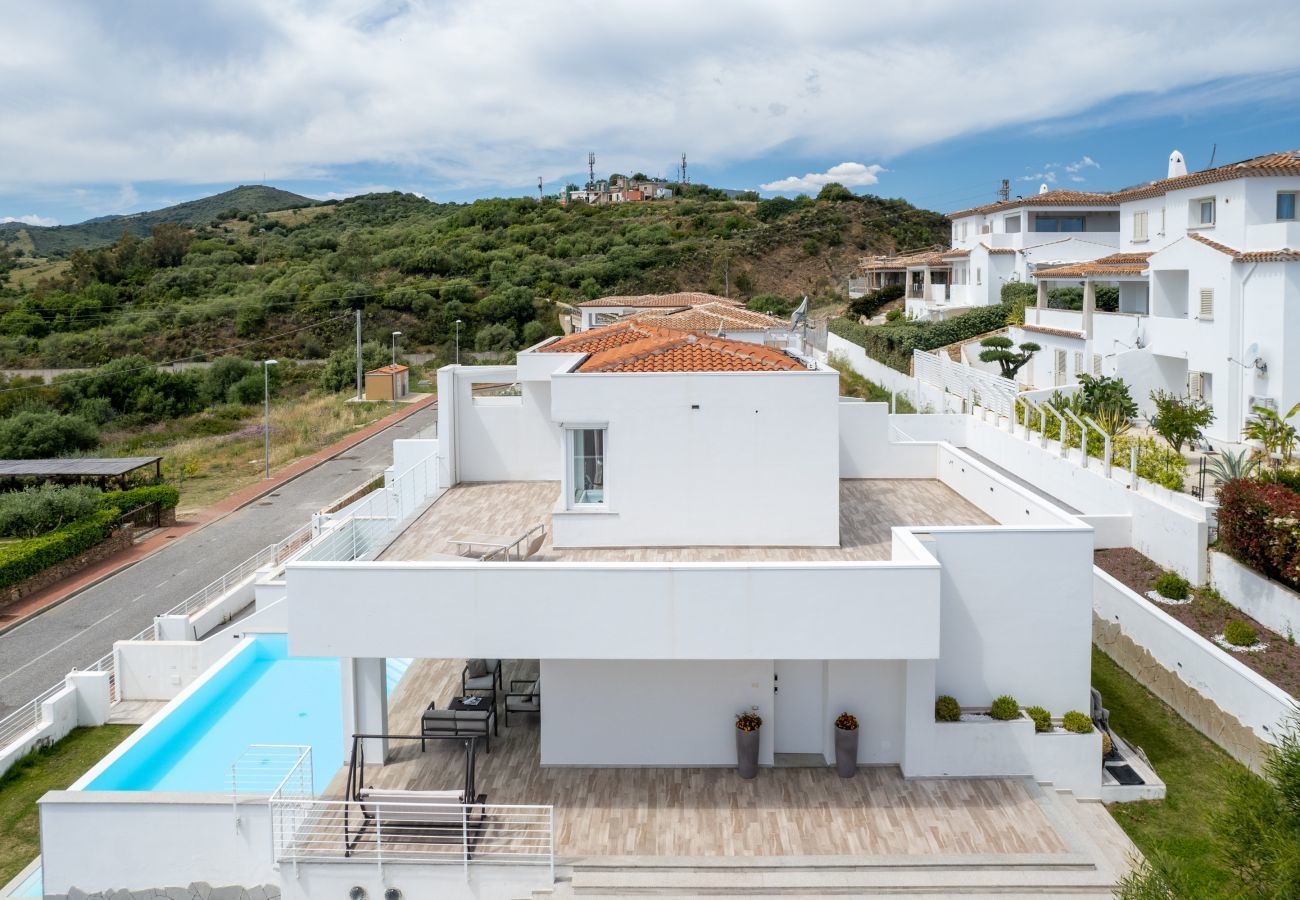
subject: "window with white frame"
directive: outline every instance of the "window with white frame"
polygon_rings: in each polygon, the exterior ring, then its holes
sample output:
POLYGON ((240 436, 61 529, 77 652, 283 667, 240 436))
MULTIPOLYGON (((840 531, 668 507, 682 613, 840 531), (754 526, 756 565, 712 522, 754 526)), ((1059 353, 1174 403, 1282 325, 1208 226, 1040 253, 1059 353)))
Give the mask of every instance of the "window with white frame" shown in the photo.
POLYGON ((1159 235, 1164 236, 1166 232, 1166 209, 1163 205, 1160 210, 1160 216, 1159 235))
POLYGON ((1294 221, 1296 218, 1296 192, 1278 192, 1276 200, 1276 216, 1279 221, 1294 221))
POLYGON ((975 282, 977 285, 982 284, 982 267, 976 267, 975 274, 975 282))
POLYGON ((1193 400, 1205 400, 1207 393, 1207 374, 1202 372, 1192 371, 1188 373, 1187 393, 1189 398, 1193 400))
POLYGON ((1084 354, 1080 351, 1075 351, 1073 355, 1074 375, 1077 376, 1084 373, 1084 354))
POLYGON ((1092 356, 1092 374, 1097 377, 1102 376, 1102 355, 1094 353, 1092 356))
POLYGON ((1142 211, 1137 211, 1133 214, 1132 225, 1132 240, 1135 242, 1144 242, 1148 240, 1148 212, 1144 210, 1142 211))
POLYGON ((1021 217, 1018 215, 1004 217, 1004 229, 1005 233, 1019 233, 1021 230, 1021 217))
POLYGON ((1053 370, 1054 380, 1054 386, 1061 386, 1065 384, 1066 378, 1066 369, 1067 351, 1058 347, 1054 352, 1054 365, 1053 370))
POLYGON ((963 242, 967 239, 968 229, 968 223, 964 221, 960 224, 960 238, 963 242))
POLYGON ((1216 201, 1214 197, 1198 198, 1189 202, 1189 226, 1195 228, 1214 227, 1216 220, 1216 201))
POLYGON ((604 505, 606 501, 605 482, 605 447, 606 429, 602 427, 576 427, 567 429, 569 462, 568 505, 572 508, 604 505))

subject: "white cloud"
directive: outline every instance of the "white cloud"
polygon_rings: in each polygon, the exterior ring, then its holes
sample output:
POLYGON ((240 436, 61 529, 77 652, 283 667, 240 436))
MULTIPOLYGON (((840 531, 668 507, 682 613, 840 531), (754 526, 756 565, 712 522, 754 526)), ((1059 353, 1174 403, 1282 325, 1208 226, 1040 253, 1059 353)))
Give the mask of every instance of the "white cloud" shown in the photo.
POLYGON ((1083 155, 1081 159, 1075 162, 1068 164, 1064 167, 1066 172, 1071 173, 1076 173, 1087 168, 1100 168, 1100 164, 1087 155, 1083 155))
MULTIPOLYGON (((882 160, 936 142, 1013 126, 1068 123, 1104 101, 1119 99, 1131 118, 1145 107, 1169 109, 1196 86, 1293 70, 1300 3, 1262 0, 1246 18, 1231 4, 1188 0, 1173 17, 1161 6, 1102 0, 1072 10, 1070 29, 1047 29, 1013 4, 994 5, 977 16, 958 0, 913 4, 895 0, 850 9, 833 0, 722 2, 660 1, 655 19, 693 23, 670 42, 628 39, 646 24, 645 5, 623 0, 562 5, 559 0, 408 3, 368 0, 204 0, 168 7, 69 0, 27 5, 0 30, 0 82, 24 86, 0 99, 0 194, 41 186, 175 182, 202 184, 272 180, 389 180, 442 189, 552 181, 584 172, 587 151, 598 153, 598 169, 670 174, 683 149, 696 167, 725 166, 766 157, 882 160), (1013 79, 998 54, 970 54, 971 47, 1033 46, 1018 58, 1013 79), (1077 50, 1105 46, 1106 65, 1077 50), (379 164, 388 171, 359 175, 351 168, 379 164)), ((1231 97, 1200 91, 1195 102, 1223 103, 1231 97)))
POLYGON ((59 224, 57 219, 42 216, 33 214, 18 216, 6 216, 0 217, 0 224, 15 223, 20 223, 33 226, 42 226, 46 227, 58 225, 59 224))
POLYGON ((825 173, 808 173, 801 177, 791 176, 761 185, 763 190, 780 193, 815 193, 828 183, 836 182, 847 187, 874 185, 879 181, 877 175, 885 169, 878 164, 866 165, 855 162, 844 162, 831 167, 825 173))

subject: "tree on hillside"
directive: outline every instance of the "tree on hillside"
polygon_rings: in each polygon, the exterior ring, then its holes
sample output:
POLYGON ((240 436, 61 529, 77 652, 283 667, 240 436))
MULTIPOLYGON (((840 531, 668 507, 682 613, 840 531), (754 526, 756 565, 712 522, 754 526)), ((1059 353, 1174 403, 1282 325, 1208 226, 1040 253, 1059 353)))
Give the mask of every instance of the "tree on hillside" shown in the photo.
MULTIPOLYGON (((323 390, 337 392, 355 388, 356 378, 356 350, 354 346, 332 352, 327 359, 321 375, 320 385, 323 390)), ((362 346, 362 368, 364 373, 391 363, 391 349, 378 342, 365 342, 362 346)))
POLYGON ((34 459, 58 457, 81 451, 93 449, 99 445, 99 436, 95 427, 82 418, 50 411, 45 412, 27 411, 0 421, 0 458, 15 459, 34 459))
POLYGON ((1208 403, 1185 396, 1181 397, 1165 390, 1157 390, 1150 393, 1150 398, 1156 408, 1155 413, 1149 417, 1151 426, 1177 453, 1181 453, 1184 444, 1200 438, 1204 428, 1214 421, 1215 417, 1212 407, 1208 403))
POLYGON ((984 362, 997 362, 1000 368, 1002 378, 1013 379, 1020 369, 1028 363, 1034 354, 1042 348, 1034 342, 1022 342, 1017 347, 1010 338, 998 335, 982 339, 981 346, 987 348, 980 352, 979 359, 984 362))
POLYGON ((192 239, 192 231, 178 224, 167 223, 156 226, 152 229, 151 253, 156 266, 166 268, 179 266, 187 253, 192 239))
POLYGON ((821 188, 816 199, 820 201, 831 201, 836 202, 850 200, 856 200, 857 198, 849 189, 842 184, 837 182, 829 182, 821 188))

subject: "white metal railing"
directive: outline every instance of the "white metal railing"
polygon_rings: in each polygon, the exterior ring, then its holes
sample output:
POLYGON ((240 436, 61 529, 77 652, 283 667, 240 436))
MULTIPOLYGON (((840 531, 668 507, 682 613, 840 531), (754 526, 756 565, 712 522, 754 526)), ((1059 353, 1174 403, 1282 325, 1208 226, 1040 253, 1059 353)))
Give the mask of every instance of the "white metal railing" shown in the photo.
POLYGON ((971 403, 993 411, 1001 416, 1011 416, 1013 403, 1018 391, 1016 384, 1011 380, 953 361, 944 353, 929 353, 914 349, 913 354, 913 374, 918 379, 938 387, 971 403))
MULTIPOLYGON (((189 615, 204 608, 233 591, 247 584, 264 566, 281 564, 312 539, 313 525, 309 522, 281 541, 268 545, 224 574, 160 615, 189 615)), ((135 636, 132 640, 153 640, 156 636, 155 626, 150 625, 135 636)))
POLYGON ((228 786, 231 795, 314 797, 311 746, 290 745, 250 744, 231 765, 228 786))
POLYGON ((110 652, 82 671, 105 672, 109 673, 109 688, 110 702, 115 702, 119 699, 117 689, 116 657, 114 651, 110 652))
POLYGON ((436 454, 430 454, 384 486, 378 489, 353 505, 348 515, 327 525, 319 535, 288 557, 292 560, 305 561, 348 561, 358 559, 378 548, 400 523, 421 509, 438 491, 436 454))
POLYGON ((64 682, 60 683, 48 689, 32 700, 24 703, 0 721, 0 748, 6 747, 28 732, 44 724, 43 704, 65 687, 64 682))
POLYGON ((277 862, 351 862, 444 864, 468 867, 481 864, 547 866, 554 872, 554 808, 548 805, 464 804, 411 801, 405 802, 311 799, 276 796, 270 799, 274 857, 277 862))

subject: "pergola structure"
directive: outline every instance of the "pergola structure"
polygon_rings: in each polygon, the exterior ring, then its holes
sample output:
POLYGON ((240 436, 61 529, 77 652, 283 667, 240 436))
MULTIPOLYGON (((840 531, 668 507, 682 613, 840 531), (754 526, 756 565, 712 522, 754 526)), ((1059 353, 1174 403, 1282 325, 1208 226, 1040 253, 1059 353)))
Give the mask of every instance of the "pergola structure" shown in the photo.
POLYGON ((1064 282, 1081 285, 1083 290, 1082 309, 1082 332, 1086 337, 1093 334, 1093 316, 1096 310, 1096 283, 1110 284, 1125 282, 1146 283, 1147 260, 1150 253, 1119 253, 1094 260, 1038 270, 1032 273, 1037 282, 1036 305, 1038 309, 1048 308, 1049 283, 1064 282))
POLYGON ((152 466, 154 470, 151 482, 161 482, 161 456, 142 457, 34 459, 30 460, 0 460, 0 481, 26 479, 65 483, 96 482, 102 489, 115 479, 119 488, 125 488, 130 478, 134 473, 152 466))

